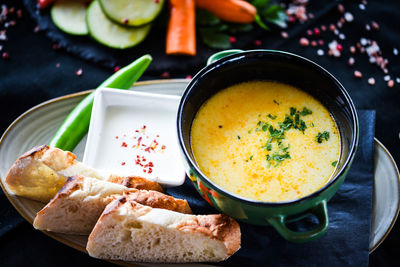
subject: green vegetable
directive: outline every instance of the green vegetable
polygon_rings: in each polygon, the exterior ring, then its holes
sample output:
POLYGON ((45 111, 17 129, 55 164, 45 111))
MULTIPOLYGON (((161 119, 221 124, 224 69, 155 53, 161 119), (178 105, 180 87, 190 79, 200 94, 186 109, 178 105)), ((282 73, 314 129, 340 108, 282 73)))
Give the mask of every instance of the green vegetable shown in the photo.
POLYGON ((328 141, 330 136, 330 133, 326 131, 322 132, 324 133, 319 132, 316 137, 316 141, 319 143, 322 143, 324 139, 325 140, 328 141))
MULTIPOLYGON (((70 113, 60 127, 48 145, 65 150, 72 151, 88 131, 90 120, 94 96, 94 92, 92 92, 79 103, 70 113)), ((152 61, 151 55, 144 55, 127 66, 121 69, 102 83, 98 88, 105 87, 123 89, 129 89, 133 83, 137 81, 152 61)))
POLYGON ((333 161, 332 164, 332 166, 336 167, 337 165, 337 161, 333 161))
POLYGON ((143 41, 148 34, 151 28, 151 24, 147 24, 140 27, 128 27, 122 26, 110 20, 103 12, 98 1, 93 1, 90 5, 87 11, 86 16, 86 20, 90 36, 94 38, 98 42, 102 44, 111 48, 120 49, 124 49, 132 47, 138 44, 143 41))
POLYGON ((87 7, 85 1, 81 0, 73 0, 75 1, 67 0, 58 0, 51 8, 50 12, 53 23, 61 30, 69 34, 76 35, 88 35, 88 30, 85 19, 87 7))
POLYGON ((162 9, 164 4, 164 0, 155 1, 151 0, 98 0, 103 11, 106 16, 115 22, 121 24, 125 26, 132 26, 136 27, 144 25, 151 22, 158 16, 162 9))
POLYGON ((277 116, 269 114, 268 113, 267 117, 273 120, 274 120, 278 117, 277 116))

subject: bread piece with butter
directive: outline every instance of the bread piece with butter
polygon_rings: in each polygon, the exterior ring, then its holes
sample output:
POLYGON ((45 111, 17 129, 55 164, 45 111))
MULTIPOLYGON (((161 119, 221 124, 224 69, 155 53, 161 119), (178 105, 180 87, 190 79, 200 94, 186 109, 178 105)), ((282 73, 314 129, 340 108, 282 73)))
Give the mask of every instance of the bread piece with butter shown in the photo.
POLYGON ((88 177, 78 176, 74 176, 69 178, 63 187, 56 195, 43 209, 38 212, 33 224, 36 229, 70 234, 89 235, 101 214, 108 203, 124 194, 126 198, 152 207, 166 209, 184 213, 192 213, 190 208, 186 200, 177 199, 156 191, 149 191, 130 188, 123 185, 88 177))
POLYGON ((162 192, 162 188, 157 182, 151 181, 141 177, 131 176, 133 177, 123 177, 103 171, 92 168, 76 160, 76 155, 68 151, 64 151, 59 149, 43 145, 34 148, 27 152, 16 160, 10 169, 6 177, 5 181, 9 190, 14 194, 46 203, 51 200, 63 186, 69 176, 80 175, 87 176, 103 180, 126 185, 128 187, 147 190, 153 190, 162 192))
POLYGON ((174 262, 178 263, 187 262, 215 262, 225 260, 233 254, 240 248, 241 238, 240 228, 237 222, 228 216, 220 214, 214 215, 191 215, 179 213, 172 211, 144 206, 124 196, 112 201, 103 212, 89 237, 86 249, 90 255, 97 258, 117 260, 145 262, 174 262))

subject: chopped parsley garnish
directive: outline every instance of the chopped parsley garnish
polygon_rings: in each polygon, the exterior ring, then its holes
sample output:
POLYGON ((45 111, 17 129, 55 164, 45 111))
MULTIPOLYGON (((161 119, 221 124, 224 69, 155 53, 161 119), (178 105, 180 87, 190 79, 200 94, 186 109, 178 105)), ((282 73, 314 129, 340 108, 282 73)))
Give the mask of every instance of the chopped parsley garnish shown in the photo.
POLYGON ((251 134, 252 131, 250 130, 248 130, 248 134, 251 134))
POLYGON ((322 143, 324 139, 325 140, 328 141, 330 136, 329 132, 327 131, 322 132, 324 133, 319 132, 316 137, 316 141, 319 143, 322 143))
POLYGON ((278 105, 280 104, 274 99, 273 102, 278 105))
POLYGON ((337 165, 337 161, 333 161, 332 164, 332 166, 336 167, 337 165))
POLYGON ((313 113, 312 112, 312 111, 305 107, 304 107, 302 111, 300 113, 301 116, 305 116, 313 113))
POLYGON ((267 117, 273 120, 274 120, 278 117, 277 116, 269 114, 268 113, 267 117))
POLYGON ((249 158, 249 160, 252 160, 253 159, 253 155, 252 154, 249 158))
POLYGON ((315 126, 313 122, 311 122, 310 125, 310 127, 314 127, 315 126))
POLYGON ((239 140, 242 138, 238 135, 237 138, 239 140))

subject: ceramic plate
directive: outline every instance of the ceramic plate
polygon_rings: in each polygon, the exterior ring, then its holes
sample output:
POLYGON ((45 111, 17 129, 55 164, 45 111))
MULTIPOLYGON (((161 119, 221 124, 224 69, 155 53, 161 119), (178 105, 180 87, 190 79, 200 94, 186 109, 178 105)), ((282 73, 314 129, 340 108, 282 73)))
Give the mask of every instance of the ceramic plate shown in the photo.
MULTIPOLYGON (((87 95, 89 91, 68 95, 45 102, 29 110, 16 119, 5 132, 0 140, 0 168, 1 186, 11 203, 28 222, 32 223, 36 214, 44 205, 38 202, 10 195, 4 183, 4 179, 14 160, 34 146, 48 143, 66 116, 81 99, 87 95)), ((375 138, 375 166, 374 181, 373 208, 370 241, 370 252, 377 248, 389 233, 395 222, 399 211, 400 176, 396 165, 388 150, 375 138)), ((138 82, 132 89, 136 91, 181 96, 189 80, 171 80, 138 82)), ((65 244, 81 251, 85 252, 87 237, 45 232, 44 233, 65 244)), ((73 152, 77 155, 78 159, 82 160, 86 139, 85 137, 73 152)))

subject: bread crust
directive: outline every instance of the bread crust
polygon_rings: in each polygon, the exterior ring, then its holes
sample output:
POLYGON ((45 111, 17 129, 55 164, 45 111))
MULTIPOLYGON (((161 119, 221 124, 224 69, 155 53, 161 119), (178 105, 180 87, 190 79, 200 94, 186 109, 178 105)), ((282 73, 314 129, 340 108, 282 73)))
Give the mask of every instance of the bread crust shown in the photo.
MULTIPOLYGON (((215 214, 211 215, 186 215, 187 217, 182 221, 173 227, 175 229, 187 233, 199 234, 208 238, 223 242, 223 243, 226 248, 227 254, 225 258, 219 260, 224 260, 232 255, 238 250, 240 249, 241 239, 241 233, 239 224, 234 219, 222 214, 215 214)), ((92 256, 98 257, 98 255, 92 253, 99 253, 96 250, 96 240, 98 236, 101 236, 103 230, 103 224, 106 228, 116 224, 121 223, 125 220, 129 221, 132 214, 137 219, 151 212, 153 208, 144 206, 130 199, 125 195, 114 200, 106 207, 89 237, 87 250, 89 251, 92 256), (127 209, 131 211, 128 213, 123 211, 127 209)), ((167 215, 172 217, 176 215, 172 214, 167 215)), ((160 262, 158 259, 153 262, 160 262)))
POLYGON ((186 200, 177 199, 157 191, 150 191, 128 188, 122 185, 109 187, 114 184, 109 182, 81 176, 74 176, 69 178, 65 184, 44 208, 38 212, 33 224, 36 229, 65 233, 69 234, 88 235, 90 233, 104 209, 111 201, 124 195, 124 199, 128 199, 133 202, 136 201, 142 204, 157 208, 166 209, 183 213, 192 213, 192 212, 186 200), (95 185, 98 189, 92 190, 93 185, 92 181, 96 181, 95 185), (85 181, 89 186, 84 187, 85 181))
POLYGON ((11 167, 6 177, 5 181, 10 191, 17 195, 46 203, 60 190, 66 181, 68 176, 84 174, 88 173, 95 178, 121 184, 127 187, 147 190, 162 191, 162 187, 158 183, 139 176, 124 177, 101 172, 88 167, 76 160, 76 155, 68 151, 64 151, 47 145, 41 145, 33 148, 18 158, 11 167))

